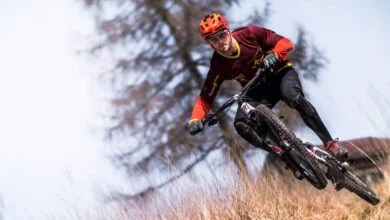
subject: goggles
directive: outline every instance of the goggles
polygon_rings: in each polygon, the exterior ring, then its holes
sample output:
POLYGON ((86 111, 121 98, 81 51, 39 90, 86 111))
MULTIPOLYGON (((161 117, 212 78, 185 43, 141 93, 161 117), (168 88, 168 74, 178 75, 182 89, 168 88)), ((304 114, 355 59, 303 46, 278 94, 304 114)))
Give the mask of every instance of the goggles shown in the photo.
POLYGON ((217 44, 221 39, 224 42, 225 41, 230 37, 230 33, 229 30, 226 29, 222 31, 213 36, 209 37, 206 38, 206 40, 212 44, 217 44))

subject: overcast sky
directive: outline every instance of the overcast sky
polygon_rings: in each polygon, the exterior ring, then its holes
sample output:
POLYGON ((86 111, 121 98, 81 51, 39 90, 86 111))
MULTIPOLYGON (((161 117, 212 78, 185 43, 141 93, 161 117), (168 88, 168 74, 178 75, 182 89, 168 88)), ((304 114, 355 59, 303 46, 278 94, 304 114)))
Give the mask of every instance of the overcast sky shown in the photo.
POLYGON ((83 35, 91 34, 92 23, 85 11, 74 1, 62 1, 41 0, 35 1, 17 0, 15 1, 0 1, 0 99, 2 103, 0 110, 0 195, 4 202, 6 213, 12 219, 33 219, 43 219, 39 216, 47 216, 68 212, 70 205, 78 207, 84 212, 87 206, 92 207, 97 201, 94 190, 100 187, 118 186, 118 182, 124 183, 103 155, 104 146, 100 136, 93 136, 93 126, 98 118, 98 99, 94 97, 94 86, 87 72, 89 64, 84 64, 82 59, 75 54, 75 49, 80 46, 79 41, 84 41, 83 35))
MULTIPOLYGON (((108 186, 116 188, 124 187, 125 181, 104 158, 103 149, 107 146, 102 143, 100 136, 91 132, 98 121, 100 102, 95 93, 96 87, 87 73, 91 66, 73 52, 84 39, 80 36, 91 34, 92 22, 83 9, 73 1, 57 0, 38 0, 34 1, 20 0, 0 1, 0 99, 2 103, 0 109, 0 193, 9 219, 42 219, 42 216, 64 212, 70 203, 83 209, 96 202, 95 188, 108 186)), ((290 1, 275 0, 272 7, 273 13, 268 27, 287 37, 295 39, 297 25, 301 24, 309 31, 311 40, 322 49, 330 60, 330 64, 321 76, 321 83, 317 85, 305 83, 306 88, 312 95, 311 99, 329 127, 333 135, 345 139, 368 135, 381 136, 389 135, 385 124, 371 122, 373 118, 378 121, 383 115, 369 105, 376 105, 372 96, 366 95, 370 84, 389 98, 390 78, 390 63, 386 52, 390 51, 389 37, 390 1, 383 0, 369 1, 358 0, 340 1, 306 1, 302 0, 290 1), (357 105, 357 100, 363 104, 357 105)), ((245 11, 254 6, 263 7, 263 1, 250 1, 237 8, 234 17, 239 17, 245 11)), ((309 139, 314 136, 303 134, 309 139)))
MULTIPOLYGON (((309 33, 309 40, 322 49, 330 62, 326 69, 321 72, 320 83, 315 85, 304 82, 304 89, 310 93, 310 99, 316 107, 329 129, 332 135, 341 139, 347 139, 365 136, 390 136, 389 127, 379 119, 385 116, 390 116, 384 109, 380 111, 376 108, 379 96, 374 99, 369 91, 374 89, 390 99, 390 64, 388 60, 390 48, 389 38, 390 32, 390 1, 384 0, 367 1, 363 0, 344 0, 312 1, 298 0, 294 1, 274 0, 272 4, 272 11, 270 20, 267 27, 295 41, 297 34, 296 28, 301 24, 309 33)), ((241 18, 245 14, 241 11, 249 10, 259 4, 262 9, 265 4, 255 0, 251 0, 236 9, 237 13, 234 13, 234 17, 241 18)), ((312 134, 301 134, 310 140, 320 141, 312 134)))

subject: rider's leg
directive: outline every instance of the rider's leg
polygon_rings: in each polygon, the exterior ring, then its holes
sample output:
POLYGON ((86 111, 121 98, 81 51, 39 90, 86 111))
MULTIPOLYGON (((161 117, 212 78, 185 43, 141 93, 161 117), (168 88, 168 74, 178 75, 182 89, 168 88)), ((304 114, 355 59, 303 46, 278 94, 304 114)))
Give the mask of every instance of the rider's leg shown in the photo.
POLYGON ((312 104, 305 98, 303 93, 301 84, 297 74, 295 70, 293 68, 287 69, 283 76, 280 87, 282 99, 285 101, 288 106, 297 110, 306 125, 314 131, 324 144, 326 150, 341 160, 346 160, 348 156, 348 150, 344 147, 336 142, 331 136, 328 130, 321 119, 318 113, 312 104))

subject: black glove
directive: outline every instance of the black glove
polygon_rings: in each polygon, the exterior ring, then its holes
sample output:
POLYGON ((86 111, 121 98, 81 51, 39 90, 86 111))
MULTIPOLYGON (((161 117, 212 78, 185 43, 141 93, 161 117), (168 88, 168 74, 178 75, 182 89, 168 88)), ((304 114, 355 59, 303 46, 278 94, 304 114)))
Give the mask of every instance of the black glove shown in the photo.
POLYGON ((199 132, 203 130, 204 127, 201 121, 196 119, 192 120, 191 120, 188 125, 189 127, 189 132, 191 135, 195 135, 199 133, 199 132))
POLYGON ((267 70, 271 70, 269 71, 273 72, 273 68, 276 67, 276 66, 279 62, 279 60, 276 55, 273 51, 268 51, 266 56, 264 57, 263 62, 264 68, 267 70))

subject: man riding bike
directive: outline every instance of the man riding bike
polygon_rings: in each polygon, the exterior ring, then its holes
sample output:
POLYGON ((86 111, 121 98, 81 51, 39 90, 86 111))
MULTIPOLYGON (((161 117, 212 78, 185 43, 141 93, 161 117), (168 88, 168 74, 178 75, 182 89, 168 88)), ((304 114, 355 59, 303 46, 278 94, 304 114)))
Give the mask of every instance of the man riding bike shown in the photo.
MULTIPOLYGON (((249 91, 247 95, 251 102, 257 105, 264 104, 272 109, 278 101, 282 100, 290 107, 298 111, 306 125, 313 130, 323 143, 326 151, 341 161, 345 161, 348 156, 348 150, 344 147, 337 143, 337 139, 333 139, 321 119, 316 110, 304 96, 298 75, 287 56, 293 48, 292 42, 288 39, 275 33, 274 31, 262 27, 254 26, 250 26, 242 27, 233 31, 230 31, 226 18, 218 13, 210 13, 203 18, 200 22, 199 27, 200 34, 214 50, 210 63, 210 68, 206 80, 196 101, 189 122, 189 133, 195 135, 203 129, 202 121, 211 108, 212 104, 221 85, 224 80, 236 80, 243 86, 253 78, 259 68, 265 69, 265 78, 259 85, 249 91)), ((254 125, 250 124, 242 110, 238 108, 234 122, 234 125, 238 133, 251 144, 262 149, 269 151, 264 142, 265 133, 259 133, 259 129, 254 130, 254 125)))

